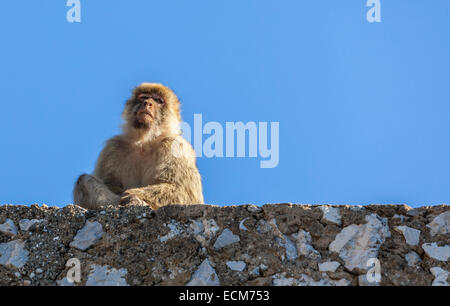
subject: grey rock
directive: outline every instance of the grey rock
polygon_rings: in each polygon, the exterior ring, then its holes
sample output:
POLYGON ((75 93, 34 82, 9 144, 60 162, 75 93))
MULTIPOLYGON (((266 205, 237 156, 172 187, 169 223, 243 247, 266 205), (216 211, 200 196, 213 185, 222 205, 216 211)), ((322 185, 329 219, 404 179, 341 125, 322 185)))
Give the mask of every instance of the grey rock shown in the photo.
POLYGON ((378 257, 378 252, 380 247, 387 237, 391 236, 387 223, 387 219, 381 218, 376 214, 372 214, 365 217, 367 224, 355 225, 351 225, 346 227, 338 234, 333 242, 329 246, 330 251, 338 253, 340 257, 345 263, 345 267, 350 270, 357 268, 362 271, 367 271, 369 267, 367 265, 369 259, 378 257))
POLYGON ((229 261, 228 260, 227 265, 230 269, 234 271, 238 271, 241 272, 245 270, 246 264, 245 262, 241 261, 229 261))
POLYGON ((225 229, 220 235, 217 239, 214 245, 214 249, 216 249, 217 250, 232 244, 240 241, 240 239, 238 235, 234 235, 231 230, 227 229, 225 229))
POLYGON ((420 238, 420 230, 416 230, 416 229, 405 226, 397 226, 395 229, 403 234, 407 244, 411 246, 415 246, 418 245, 420 238))
POLYGON ((168 226, 170 230, 166 236, 160 237, 160 242, 166 242, 178 236, 182 233, 182 230, 180 226, 173 220, 171 220, 171 223, 166 226, 168 226))
POLYGON ((427 225, 428 228, 430 228, 430 234, 433 236, 440 234, 449 234, 450 232, 450 211, 447 211, 437 216, 432 222, 427 225))
POLYGON ((269 267, 264 264, 260 264, 259 267, 261 271, 266 271, 268 268, 269 267))
POLYGON ((21 268, 27 263, 28 259, 29 252, 25 249, 25 243, 21 240, 16 240, 6 243, 0 243, 0 264, 6 266, 12 266, 17 268, 21 268))
POLYGON ((262 264, 260 264, 260 265, 256 267, 251 271, 250 270, 250 275, 255 276, 260 276, 260 275, 262 271, 265 271, 269 268, 266 265, 262 264))
POLYGON ((128 286, 125 277, 127 273, 127 269, 118 269, 112 268, 108 266, 100 266, 95 264, 91 266, 91 270, 86 283, 86 286, 128 286))
POLYGON ((341 225, 341 219, 340 210, 341 209, 328 206, 319 206, 319 209, 321 209, 323 213, 323 219, 330 222, 340 225, 341 225))
POLYGON ((62 278, 64 279, 58 280, 56 282, 58 287, 59 286, 74 286, 74 282, 69 281, 67 278, 67 277, 62 278))
POLYGON ((312 247, 312 239, 310 233, 303 230, 301 230, 295 234, 291 235, 296 241, 297 251, 298 249, 299 254, 304 256, 310 259, 320 259, 321 257, 320 253, 312 247))
POLYGON ((350 281, 346 279, 342 279, 338 280, 335 280, 333 281, 336 287, 337 286, 349 286, 351 285, 351 281, 350 281))
POLYGON ((262 208, 255 205, 248 205, 247 208, 248 212, 253 213, 258 213, 262 211, 262 208))
POLYGON ((322 275, 323 278, 318 281, 315 280, 309 276, 305 274, 301 274, 298 279, 292 278, 287 278, 282 274, 275 274, 272 278, 272 284, 275 286, 349 286, 351 282, 345 279, 336 280, 332 280, 325 274, 322 275))
POLYGON ((400 219, 401 222, 404 222, 406 218, 404 215, 395 214, 392 218, 395 219, 400 219))
POLYGON ((14 223, 14 221, 8 218, 4 224, 0 224, 0 232, 4 233, 6 235, 11 237, 17 235, 18 230, 14 223))
POLYGON ((252 270, 251 270, 249 274, 254 277, 256 277, 260 276, 260 267, 258 266, 256 267, 252 270))
POLYGON ((205 259, 194 274, 193 275, 191 279, 188 283, 187 286, 220 286, 220 282, 217 274, 213 267, 211 265, 208 259, 205 259))
POLYGON ((420 211, 416 209, 412 209, 408 211, 407 214, 408 216, 415 217, 419 216, 420 212, 420 211))
POLYGON ((27 219, 23 219, 19 221, 19 226, 21 231, 28 231, 36 224, 43 222, 43 220, 33 219, 31 220, 27 219))
POLYGON ((440 247, 435 243, 426 243, 422 245, 422 247, 426 254, 430 257, 440 261, 447 261, 450 256, 450 246, 445 245, 445 246, 440 247))
POLYGON ((204 238, 209 239, 213 238, 219 230, 220 229, 214 219, 210 219, 208 220, 203 220, 204 233, 203 231, 204 238))
POLYGON ((413 267, 417 265, 421 260, 421 259, 417 253, 413 251, 410 252, 405 255, 406 262, 407 261, 409 266, 413 267))
POLYGON ((257 232, 260 234, 265 234, 270 232, 271 230, 272 232, 272 226, 266 221, 262 219, 258 221, 257 228, 257 232))
POLYGON ((247 227, 246 229, 244 222, 245 224, 245 221, 249 218, 246 218, 242 220, 239 225, 239 229, 242 231, 248 231, 247 227))
POLYGON ((435 278, 432 284, 432 286, 450 286, 448 279, 450 275, 450 273, 447 271, 439 267, 434 267, 430 269, 431 272, 435 278))
POLYGON ((293 261, 298 257, 296 246, 293 241, 289 238, 286 236, 284 234, 282 238, 278 237, 276 239, 277 243, 286 250, 286 256, 288 260, 293 261))
POLYGON ((324 272, 335 272, 340 265, 340 263, 336 261, 333 261, 329 262, 319 263, 319 271, 324 272))
POLYGON ((326 274, 322 274, 322 278, 318 281, 316 281, 311 277, 305 274, 302 274, 299 279, 298 282, 297 286, 349 286, 350 282, 344 279, 343 279, 336 281, 330 279, 326 274))
POLYGON ((355 206, 351 206, 350 209, 351 211, 358 212, 364 212, 366 210, 364 206, 360 205, 353 205, 355 206))
POLYGON ((272 277, 272 282, 273 286, 294 286, 298 285, 298 281, 294 278, 287 278, 283 275, 281 274, 277 274, 273 276, 272 277))
POLYGON ((197 235, 202 234, 204 230, 204 226, 202 222, 198 220, 192 220, 190 226, 190 227, 192 234, 197 235))
POLYGON ((380 286, 380 283, 375 281, 372 281, 372 282, 367 279, 367 275, 365 274, 363 274, 358 276, 358 280, 359 286, 380 286))
POLYGON ((74 239, 70 244, 70 246, 78 249, 84 251, 95 244, 99 240, 101 239, 104 233, 101 225, 98 221, 93 222, 87 221, 85 225, 82 229, 78 231, 74 239))

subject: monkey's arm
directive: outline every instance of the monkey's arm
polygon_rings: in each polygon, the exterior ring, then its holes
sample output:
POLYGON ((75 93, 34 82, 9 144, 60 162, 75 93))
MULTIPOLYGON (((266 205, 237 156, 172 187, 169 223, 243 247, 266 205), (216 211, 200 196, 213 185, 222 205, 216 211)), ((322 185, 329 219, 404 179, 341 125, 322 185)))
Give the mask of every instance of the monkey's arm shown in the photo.
POLYGON ((73 196, 75 204, 88 209, 98 209, 105 206, 110 205, 118 205, 120 200, 120 196, 114 193, 100 180, 94 176, 85 174, 80 176, 75 185, 73 196))
POLYGON ((103 149, 100 154, 96 164, 95 170, 93 175, 103 182, 107 187, 110 191, 117 195, 119 195, 125 191, 120 181, 116 178, 114 174, 116 169, 120 162, 119 160, 119 156, 121 152, 121 139, 117 136, 108 141, 103 149))
POLYGON ((126 190, 122 196, 121 204, 127 204, 137 198, 141 200, 154 209, 171 204, 203 204, 204 200, 202 190, 201 178, 195 163, 195 154, 190 144, 180 137, 167 137, 159 143, 157 151, 157 164, 155 165, 157 174, 155 178, 156 183, 145 187, 126 190))
POLYGON ((107 205, 118 205, 121 197, 119 196, 123 191, 120 185, 115 182, 112 170, 116 159, 114 141, 110 140, 102 151, 99 158, 93 175, 89 175, 85 174, 80 176, 75 185, 74 191, 73 193, 74 203, 88 209, 98 209, 107 205))

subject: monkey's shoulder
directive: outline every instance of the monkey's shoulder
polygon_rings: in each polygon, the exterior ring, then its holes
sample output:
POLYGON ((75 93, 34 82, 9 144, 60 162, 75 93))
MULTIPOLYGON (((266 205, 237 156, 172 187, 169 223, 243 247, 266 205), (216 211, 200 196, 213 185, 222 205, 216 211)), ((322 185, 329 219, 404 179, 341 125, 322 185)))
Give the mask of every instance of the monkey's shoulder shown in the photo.
POLYGON ((184 145, 190 145, 182 136, 178 135, 166 135, 161 137, 159 142, 162 144, 167 144, 171 145, 173 143, 180 143, 184 145))
POLYGON ((121 155, 127 152, 125 152, 129 146, 128 142, 121 136, 119 135, 120 136, 115 136, 106 141, 105 145, 102 151, 101 156, 106 159, 110 159, 113 157, 117 157, 117 155, 121 155))
POLYGON ((181 136, 179 135, 169 135, 161 138, 157 145, 156 150, 160 152, 166 154, 164 153, 170 152, 172 156, 176 157, 180 157, 195 158, 195 152, 190 143, 181 136))
POLYGON ((128 142, 126 138, 122 135, 116 135, 118 136, 114 136, 106 141, 105 147, 107 147, 111 149, 120 149, 126 147, 128 144, 128 142))

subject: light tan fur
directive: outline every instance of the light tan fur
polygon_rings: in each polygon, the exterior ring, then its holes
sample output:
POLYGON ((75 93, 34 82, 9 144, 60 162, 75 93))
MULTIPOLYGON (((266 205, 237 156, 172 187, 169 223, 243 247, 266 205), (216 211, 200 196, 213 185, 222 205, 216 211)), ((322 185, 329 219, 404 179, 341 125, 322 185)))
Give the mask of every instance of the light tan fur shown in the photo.
POLYGON ((178 98, 170 89, 160 84, 144 83, 134 89, 131 99, 127 101, 123 114, 124 123, 123 127, 123 133, 108 140, 97 161, 96 168, 93 175, 84 174, 77 180, 74 190, 74 203, 88 209, 98 209, 107 205, 147 204, 154 209, 170 204, 204 204, 201 180, 196 164, 196 158, 195 153, 191 145, 181 137, 180 125, 181 119, 178 98))

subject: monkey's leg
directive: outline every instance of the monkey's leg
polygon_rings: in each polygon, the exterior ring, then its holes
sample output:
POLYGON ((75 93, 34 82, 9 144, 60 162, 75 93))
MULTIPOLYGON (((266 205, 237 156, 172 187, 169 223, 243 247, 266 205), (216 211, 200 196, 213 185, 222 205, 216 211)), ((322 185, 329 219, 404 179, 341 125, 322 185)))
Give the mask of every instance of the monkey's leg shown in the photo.
POLYGON ((93 176, 84 174, 80 176, 75 185, 73 194, 74 200, 74 204, 78 205, 87 209, 99 209, 102 207, 109 205, 118 205, 120 200, 120 196, 114 193, 99 179, 93 176))
POLYGON ((174 184, 164 183, 159 184, 152 185, 145 187, 126 190, 122 196, 120 203, 121 205, 136 204, 140 204, 139 200, 153 209, 157 209, 163 206, 174 204, 203 204, 203 199, 195 196, 196 195, 182 186, 178 186, 174 184), (137 203, 133 200, 137 198, 137 203))

